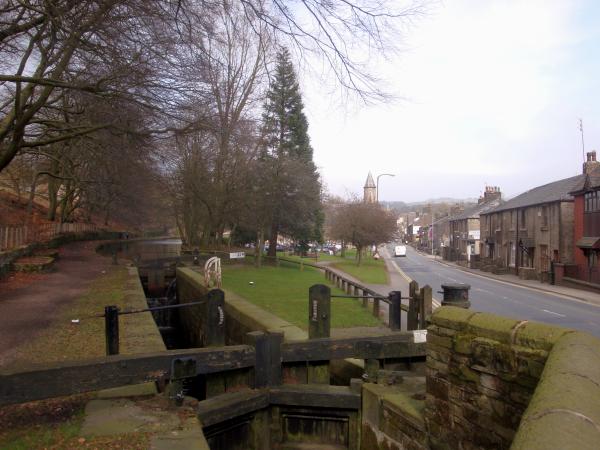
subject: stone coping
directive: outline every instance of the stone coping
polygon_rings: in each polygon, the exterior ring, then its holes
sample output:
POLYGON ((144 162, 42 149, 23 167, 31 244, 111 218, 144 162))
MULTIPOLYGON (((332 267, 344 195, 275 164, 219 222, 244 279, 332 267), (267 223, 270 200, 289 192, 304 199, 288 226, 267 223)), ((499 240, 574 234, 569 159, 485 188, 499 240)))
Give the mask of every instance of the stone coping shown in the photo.
POLYGON ((484 338, 492 339, 508 345, 520 346, 530 349, 548 351, 548 357, 532 398, 524 414, 511 447, 512 450, 530 450, 556 448, 564 450, 575 450, 596 449, 600 440, 600 340, 586 333, 560 327, 533 322, 515 320, 491 314, 453 307, 441 307, 432 314, 431 321, 433 325, 484 338))
MULTIPOLYGON (((120 325, 121 354, 153 353, 167 350, 165 344, 150 311, 142 313, 123 315, 119 317, 120 325)), ((139 276, 138 271, 136 267, 127 267, 128 273, 128 278, 123 290, 126 309, 140 309, 147 308, 147 302, 139 276)))
POLYGON ((513 450, 530 450, 556 448, 567 450, 576 450, 597 449, 600 441, 600 341, 592 336, 585 333, 576 332, 563 335, 556 343, 550 352, 542 375, 527 409, 524 414, 511 448, 513 450))

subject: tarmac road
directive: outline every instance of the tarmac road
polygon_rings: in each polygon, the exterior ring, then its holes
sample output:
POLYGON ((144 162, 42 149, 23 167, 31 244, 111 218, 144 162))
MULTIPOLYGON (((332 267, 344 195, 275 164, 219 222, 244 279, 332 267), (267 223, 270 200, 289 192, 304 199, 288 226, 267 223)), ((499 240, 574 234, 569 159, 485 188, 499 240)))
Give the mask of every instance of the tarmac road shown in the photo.
POLYGON ((389 267, 393 267, 397 272, 418 282, 421 287, 427 284, 433 288, 434 304, 442 300, 441 285, 449 283, 465 283, 470 285, 469 299, 473 310, 493 313, 522 320, 531 320, 586 331, 600 338, 600 307, 564 295, 545 292, 485 277, 448 266, 418 253, 412 247, 407 246, 407 257, 393 257, 393 245, 389 245, 382 254, 387 261, 389 267))

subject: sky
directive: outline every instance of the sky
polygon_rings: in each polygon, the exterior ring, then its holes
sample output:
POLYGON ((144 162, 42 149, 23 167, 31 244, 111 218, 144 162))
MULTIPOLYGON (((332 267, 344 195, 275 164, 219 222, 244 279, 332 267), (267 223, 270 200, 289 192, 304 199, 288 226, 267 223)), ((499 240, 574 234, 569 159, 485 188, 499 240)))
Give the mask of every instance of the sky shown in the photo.
POLYGON ((581 173, 583 157, 579 118, 583 120, 585 151, 600 150, 600 1, 550 0, 490 1, 446 0, 437 4, 407 32, 402 43, 404 50, 391 60, 371 68, 385 80, 385 86, 402 99, 390 103, 365 106, 343 105, 317 83, 303 83, 305 105, 315 160, 328 192, 345 197, 353 193, 361 195, 368 172, 373 174, 392 173, 395 177, 380 177, 379 200, 412 202, 442 197, 475 198, 483 193, 485 185, 499 186, 505 197, 509 198, 534 187, 581 173))

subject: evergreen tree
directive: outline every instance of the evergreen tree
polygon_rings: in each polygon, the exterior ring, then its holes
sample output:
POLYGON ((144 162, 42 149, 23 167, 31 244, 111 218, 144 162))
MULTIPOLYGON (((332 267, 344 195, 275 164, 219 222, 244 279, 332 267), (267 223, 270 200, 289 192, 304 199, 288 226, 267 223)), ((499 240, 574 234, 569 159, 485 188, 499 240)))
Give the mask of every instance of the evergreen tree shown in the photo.
POLYGON ((278 234, 283 234, 300 241, 319 239, 321 235, 320 230, 323 222, 320 203, 321 185, 313 158, 313 152, 308 134, 308 122, 303 110, 303 104, 297 78, 287 49, 283 48, 278 52, 275 74, 268 91, 263 117, 265 144, 263 157, 270 166, 271 189, 273 193, 269 255, 275 256, 278 234))

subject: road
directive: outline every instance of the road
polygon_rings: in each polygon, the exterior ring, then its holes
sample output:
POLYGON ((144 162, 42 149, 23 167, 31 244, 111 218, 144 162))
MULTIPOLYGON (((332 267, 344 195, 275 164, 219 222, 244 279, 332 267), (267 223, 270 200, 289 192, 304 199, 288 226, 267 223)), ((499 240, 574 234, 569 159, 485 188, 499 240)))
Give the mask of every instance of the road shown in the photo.
POLYGON ((383 255, 394 269, 400 268, 405 275, 418 282, 421 287, 427 284, 433 288, 434 300, 441 301, 441 285, 449 283, 465 283, 471 286, 469 294, 473 310, 488 312, 519 319, 537 321, 586 331, 600 338, 600 307, 569 298, 562 295, 544 292, 492 279, 451 267, 421 255, 411 247, 407 245, 407 257, 393 258, 393 247, 389 246, 383 255))

